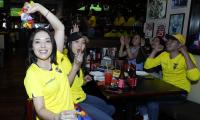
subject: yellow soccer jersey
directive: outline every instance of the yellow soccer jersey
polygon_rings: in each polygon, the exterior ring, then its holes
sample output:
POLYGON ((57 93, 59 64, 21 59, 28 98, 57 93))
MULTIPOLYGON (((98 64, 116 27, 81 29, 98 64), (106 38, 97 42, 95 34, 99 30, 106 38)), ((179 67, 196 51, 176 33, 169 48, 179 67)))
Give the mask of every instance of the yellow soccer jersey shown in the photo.
MULTIPOLYGON (((84 101, 86 98, 86 93, 83 91, 82 86, 84 83, 84 76, 82 70, 83 69, 80 69, 79 76, 77 74, 75 77, 72 85, 71 86, 71 90, 73 101, 74 103, 78 103, 84 101)), ((72 68, 72 64, 71 63, 67 57, 65 57, 66 61, 65 59, 65 64, 67 64, 67 66, 65 65, 61 65, 67 67, 67 74, 69 74, 69 72, 70 72, 72 68)))
POLYGON ((79 73, 80 73, 79 77, 77 74, 76 76, 73 83, 71 87, 72 97, 73 95, 73 100, 76 104, 77 103, 84 101, 86 98, 86 93, 83 91, 82 86, 84 82, 84 77, 82 71, 81 69, 79 73))
POLYGON ((60 67, 63 65, 67 66, 66 58, 59 52, 57 52, 57 59, 58 65, 56 65, 52 64, 52 69, 51 71, 40 69, 37 65, 33 63, 29 68, 27 71, 26 76, 24 80, 24 84, 26 89, 27 95, 28 93, 29 98, 43 96, 44 98, 45 103, 45 107, 49 110, 55 113, 60 113, 61 111, 68 110, 72 110, 74 109, 74 105, 72 100, 72 96, 70 90, 70 86, 67 77, 67 70, 63 69, 65 67, 60 67))
MULTIPOLYGON (((71 88, 72 98, 74 103, 78 103, 81 102, 86 99, 86 93, 83 91, 82 86, 84 82, 84 76, 82 70, 83 69, 80 69, 79 76, 77 74, 75 77, 72 86, 71 84, 71 88)), ((66 70, 67 74, 68 75, 72 68, 72 64, 71 63, 67 57, 61 58, 62 57, 57 57, 62 59, 59 60, 65 59, 63 63, 62 61, 61 67, 67 67, 67 70, 66 68, 62 68, 66 70)), ((67 56, 66 54, 65 56, 67 56)))
POLYGON ((122 16, 118 17, 116 17, 113 24, 116 26, 123 26, 125 22, 125 18, 122 16))
POLYGON ((130 17, 127 21, 124 26, 133 26, 135 22, 136 21, 134 17, 130 17))
MULTIPOLYGON (((189 70, 187 70, 187 67, 184 56, 181 55, 183 54, 180 54, 174 58, 172 59, 170 59, 169 53, 165 52, 164 52, 155 58, 147 58, 147 59, 144 66, 145 69, 149 69, 157 66, 160 65, 162 66, 163 78, 163 80, 169 83, 185 90, 188 92, 190 92, 191 87, 190 80, 193 81, 199 80, 200 76, 200 73, 198 68, 194 68, 189 70)), ((196 64, 196 63, 191 53, 190 56, 193 62, 196 64)))
POLYGON ((94 16, 92 16, 90 17, 88 22, 89 22, 90 27, 96 27, 96 17, 94 16))

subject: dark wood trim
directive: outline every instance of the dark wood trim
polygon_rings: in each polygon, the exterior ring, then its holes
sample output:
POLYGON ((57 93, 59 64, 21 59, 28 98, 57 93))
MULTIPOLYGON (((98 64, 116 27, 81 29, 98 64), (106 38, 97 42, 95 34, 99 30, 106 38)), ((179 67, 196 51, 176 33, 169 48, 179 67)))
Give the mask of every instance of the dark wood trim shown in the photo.
POLYGON ((119 38, 91 38, 89 43, 87 47, 90 48, 108 48, 115 47, 119 47, 120 43, 120 42, 119 38))

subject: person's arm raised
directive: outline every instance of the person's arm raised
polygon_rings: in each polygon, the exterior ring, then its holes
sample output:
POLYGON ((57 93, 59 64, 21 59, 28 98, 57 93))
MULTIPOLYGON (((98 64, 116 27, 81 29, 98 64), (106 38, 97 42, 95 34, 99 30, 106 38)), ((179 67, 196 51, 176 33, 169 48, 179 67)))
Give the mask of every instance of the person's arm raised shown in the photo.
POLYGON ((27 13, 31 13, 40 12, 49 22, 53 28, 55 33, 54 32, 54 37, 56 41, 57 47, 57 49, 61 52, 63 51, 64 45, 64 44, 65 28, 62 22, 49 10, 45 8, 45 7, 38 3, 32 3, 34 4, 29 5, 31 4, 25 4, 25 7, 28 6, 27 9, 28 9, 27 13))
POLYGON ((120 43, 121 43, 118 55, 120 56, 118 57, 123 57, 127 55, 126 51, 123 50, 125 46, 125 40, 124 36, 121 36, 120 39, 120 43))
POLYGON ((74 61, 72 65, 72 68, 69 74, 68 73, 68 78, 70 85, 72 85, 75 78, 77 72, 80 70, 82 62, 83 62, 83 57, 84 53, 80 52, 79 51, 77 55, 75 55, 74 61))
POLYGON ((158 52, 162 51, 164 48, 162 45, 156 45, 155 47, 150 54, 148 58, 154 58, 158 52))
POLYGON ((179 48, 180 54, 181 52, 184 57, 186 62, 187 68, 189 70, 195 68, 196 66, 191 59, 188 52, 187 53, 187 49, 185 45, 180 45, 179 48))

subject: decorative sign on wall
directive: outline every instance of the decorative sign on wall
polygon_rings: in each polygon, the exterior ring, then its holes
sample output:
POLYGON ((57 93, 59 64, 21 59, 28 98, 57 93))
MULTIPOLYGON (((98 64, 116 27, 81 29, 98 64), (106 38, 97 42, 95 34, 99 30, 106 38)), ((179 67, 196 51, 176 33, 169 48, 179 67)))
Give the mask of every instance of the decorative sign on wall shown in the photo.
POLYGON ((147 17, 151 19, 158 19, 165 18, 166 14, 167 2, 167 0, 149 0, 148 4, 149 2, 149 7, 147 9, 147 17))
POLYGON ((165 25, 163 24, 161 24, 157 26, 156 36, 160 37, 164 37, 165 35, 165 25))
POLYGON ((145 23, 144 28, 145 38, 149 38, 153 37, 154 25, 154 23, 152 22, 148 23, 145 23))
POLYGON ((178 33, 182 34, 183 27, 185 14, 183 13, 179 13, 181 14, 172 14, 170 15, 169 26, 168 33, 171 34, 178 33))
POLYGON ((171 8, 174 9, 185 7, 187 6, 188 0, 172 0, 171 8))

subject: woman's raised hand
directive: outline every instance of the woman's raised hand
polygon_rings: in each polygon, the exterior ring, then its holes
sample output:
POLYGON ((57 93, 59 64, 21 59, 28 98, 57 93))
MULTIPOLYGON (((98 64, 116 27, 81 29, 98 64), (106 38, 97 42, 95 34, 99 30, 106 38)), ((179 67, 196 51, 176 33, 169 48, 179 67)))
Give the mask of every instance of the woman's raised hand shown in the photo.
POLYGON ((121 45, 125 45, 125 39, 123 35, 120 37, 120 41, 121 45))
POLYGON ((125 36, 124 39, 125 45, 129 45, 130 41, 130 38, 127 36, 125 36))
POLYGON ((70 30, 70 34, 74 33, 75 32, 79 32, 79 26, 76 24, 74 24, 72 29, 70 30))
POLYGON ((25 12, 29 14, 32 13, 34 13, 40 10, 40 6, 42 6, 38 3, 33 3, 35 2, 30 3, 26 2, 23 7, 23 8, 27 10, 25 12))
POLYGON ((84 53, 80 50, 77 50, 77 54, 76 52, 74 59, 74 63, 78 65, 81 65, 83 61, 83 57, 84 53))

